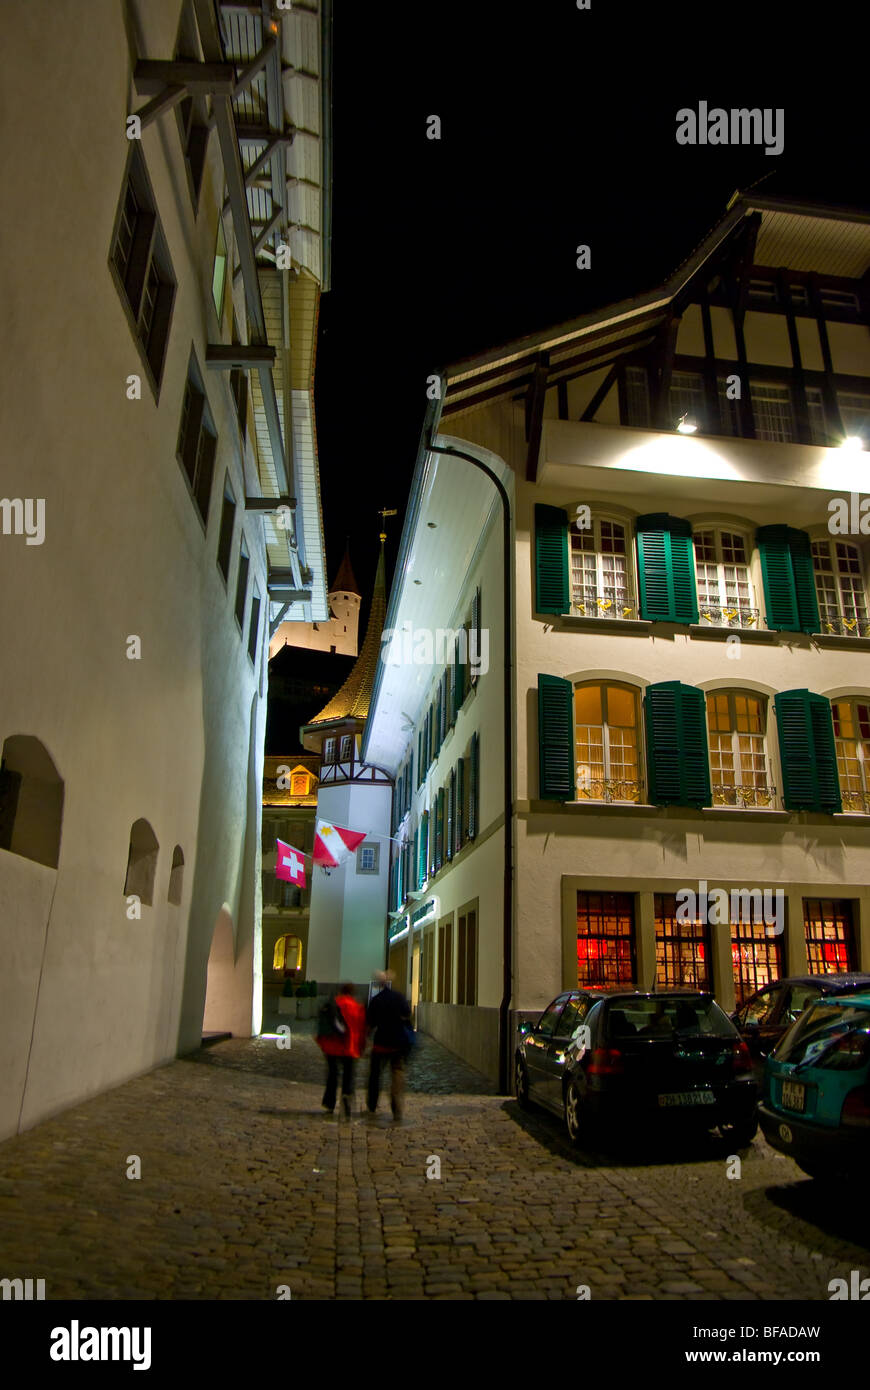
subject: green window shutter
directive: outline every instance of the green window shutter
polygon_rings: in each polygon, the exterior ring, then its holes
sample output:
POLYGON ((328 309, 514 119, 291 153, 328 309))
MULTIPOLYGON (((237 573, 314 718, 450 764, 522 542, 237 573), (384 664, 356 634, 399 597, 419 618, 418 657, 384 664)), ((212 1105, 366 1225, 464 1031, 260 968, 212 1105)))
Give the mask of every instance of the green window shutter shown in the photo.
POLYGON ((756 544, 760 554, 765 601, 767 629, 779 631, 800 631, 797 599, 789 539, 792 529, 783 525, 760 527, 756 532, 756 544))
POLYGON ((478 833, 479 823, 480 776, 479 769, 479 735, 476 731, 472 736, 469 765, 469 802, 468 825, 468 839, 474 839, 478 833))
POLYGON ((797 615, 800 629, 807 633, 815 633, 819 631, 820 621, 810 538, 806 532, 789 527, 789 544, 797 605, 797 615))
POLYGON ((538 679, 539 793, 540 799, 550 799, 564 802, 575 799, 573 695, 572 682, 554 676, 539 674, 538 679))
POLYGON ((644 696, 649 801, 657 805, 709 806, 712 800, 706 727, 706 703, 703 691, 674 681, 648 686, 644 696))
POLYGON ((462 705, 464 696, 464 672, 460 660, 461 653, 460 646, 460 641, 457 637, 454 647, 453 678, 453 723, 462 705))
POLYGON ((783 784, 784 804, 790 810, 815 810, 832 814, 842 810, 833 726, 830 704, 826 699, 805 689, 777 693, 774 699, 778 727, 783 784))
POLYGON ((470 681, 472 686, 476 686, 479 676, 479 670, 481 655, 481 592, 477 587, 472 602, 472 610, 471 627, 469 635, 469 649, 470 681))
POLYGON ((559 508, 536 503, 534 516, 535 532, 535 604, 537 613, 565 614, 570 608, 568 549, 568 520, 566 512, 559 508))
POLYGON ((423 813, 420 826, 420 836, 418 870, 418 888, 422 887, 427 877, 428 861, 428 829, 429 815, 428 811, 423 813))
POLYGON ((456 770, 454 767, 449 775, 446 806, 446 817, 444 839, 444 857, 448 863, 452 860, 454 852, 454 832, 456 797, 456 770))
POLYGON ((419 827, 414 830, 413 845, 413 871, 414 877, 413 886, 415 890, 420 888, 419 869, 419 827))
POLYGON ((644 620, 696 623, 699 617, 695 581, 695 569, 691 527, 686 520, 663 514, 647 514, 636 519, 640 615, 644 620))
POLYGON ((465 837, 465 787, 466 783, 465 760, 459 759, 456 770, 457 778, 455 809, 455 835, 454 839, 455 853, 460 853, 465 837))
POLYGON ((433 752, 435 756, 439 753, 442 741, 442 720, 443 716, 442 707, 442 693, 440 681, 439 683, 435 698, 434 713, 433 736, 433 752))
POLYGON ((422 784, 424 770, 423 766, 422 743, 423 730, 418 731, 417 760, 417 788, 422 784))
POLYGON ((436 872, 441 869, 443 862, 444 834, 444 813, 445 793, 443 787, 438 790, 436 801, 436 816, 435 849, 434 859, 436 872))

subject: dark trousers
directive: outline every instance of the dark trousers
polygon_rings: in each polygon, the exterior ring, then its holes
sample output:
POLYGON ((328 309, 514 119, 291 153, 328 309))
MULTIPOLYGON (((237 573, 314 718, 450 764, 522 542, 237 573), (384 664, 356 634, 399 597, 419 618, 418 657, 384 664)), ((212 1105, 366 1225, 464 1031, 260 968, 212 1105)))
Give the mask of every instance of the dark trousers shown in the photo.
POLYGON ((323 1107, 331 1111, 335 1108, 337 1094, 339 1065, 342 1069, 342 1097, 349 1102, 353 1094, 354 1084, 355 1057, 327 1054, 326 1058, 328 1067, 327 1080, 322 1103, 323 1107))
POLYGON ((371 1054, 368 1084, 368 1110, 373 1113, 377 1108, 381 1086, 381 1067, 388 1061, 391 1068, 391 1104, 394 1115, 401 1115, 404 1086, 404 1054, 400 1052, 380 1053, 373 1050, 371 1054))

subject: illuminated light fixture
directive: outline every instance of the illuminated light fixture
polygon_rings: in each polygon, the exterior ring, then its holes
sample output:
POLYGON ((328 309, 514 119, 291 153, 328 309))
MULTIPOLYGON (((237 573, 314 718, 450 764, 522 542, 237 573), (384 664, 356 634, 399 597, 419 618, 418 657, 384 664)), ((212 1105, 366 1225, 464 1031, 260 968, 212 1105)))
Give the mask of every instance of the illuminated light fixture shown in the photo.
POLYGON ((696 422, 686 413, 680 417, 677 423, 676 430, 682 434, 692 434, 696 432, 698 427, 696 422))
POLYGON ((853 451, 862 450, 864 447, 864 439, 860 436, 851 435, 844 438, 841 443, 841 448, 853 451))

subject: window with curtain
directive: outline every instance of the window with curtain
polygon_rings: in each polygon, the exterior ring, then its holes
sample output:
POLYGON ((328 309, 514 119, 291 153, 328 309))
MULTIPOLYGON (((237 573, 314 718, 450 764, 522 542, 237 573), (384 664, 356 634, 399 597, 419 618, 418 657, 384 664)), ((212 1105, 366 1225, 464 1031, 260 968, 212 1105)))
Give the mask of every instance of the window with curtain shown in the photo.
POLYGON ((755 606, 749 568, 749 543, 742 533, 720 528, 707 528, 693 532, 699 615, 700 622, 705 625, 745 628, 758 626, 759 610, 755 606))
POLYGON ((710 756, 713 805, 766 808, 774 806, 775 790, 770 784, 769 765, 766 745, 767 702, 765 697, 737 690, 709 692, 707 696, 708 741, 710 756))
POLYGON ((574 691, 576 794, 578 800, 637 802, 641 799, 638 742, 638 711, 637 692, 627 686, 605 683, 591 683, 577 686, 574 691))
POLYGON ((863 814, 870 814, 870 786, 867 781, 870 774, 870 703, 856 699, 832 701, 832 710, 838 772, 843 810, 863 814))
POLYGON ((570 526, 572 612, 584 617, 637 618, 637 611, 630 581, 626 529, 620 522, 596 518, 588 528, 579 528, 575 522, 570 526))
POLYGON ((813 567, 820 618, 820 632, 846 636, 866 636, 870 632, 863 569, 859 547, 846 542, 827 537, 812 542, 813 567))

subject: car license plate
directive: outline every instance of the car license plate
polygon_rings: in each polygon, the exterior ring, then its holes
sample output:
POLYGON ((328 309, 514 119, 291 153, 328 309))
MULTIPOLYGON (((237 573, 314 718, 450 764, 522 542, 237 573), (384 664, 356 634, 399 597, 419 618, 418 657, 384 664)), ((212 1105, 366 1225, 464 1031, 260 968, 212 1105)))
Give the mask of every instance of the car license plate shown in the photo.
POLYGON ((782 1106, 800 1112, 804 1112, 806 1087, 800 1083, 785 1081, 782 1085, 782 1106))
POLYGON ((660 1106, 708 1105, 716 1103, 712 1091, 692 1091, 694 1092, 660 1094, 658 1098, 660 1106))

